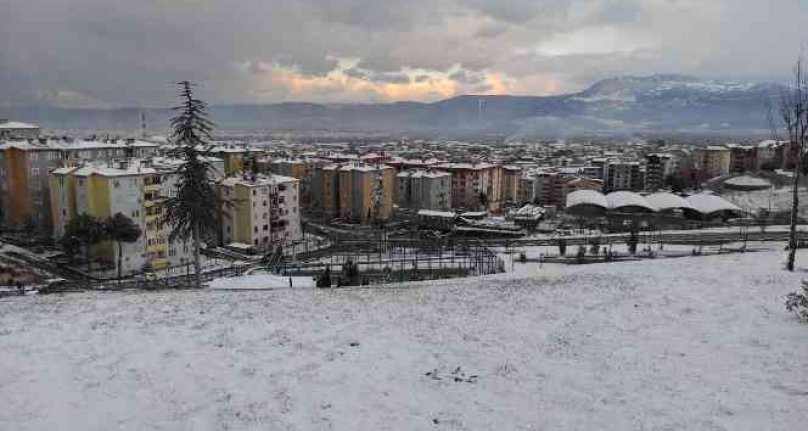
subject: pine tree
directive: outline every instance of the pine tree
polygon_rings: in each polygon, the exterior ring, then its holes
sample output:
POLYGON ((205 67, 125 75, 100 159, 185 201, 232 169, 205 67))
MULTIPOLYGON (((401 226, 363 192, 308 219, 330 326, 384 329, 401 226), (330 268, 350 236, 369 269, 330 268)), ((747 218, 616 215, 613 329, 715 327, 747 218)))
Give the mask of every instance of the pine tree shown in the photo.
POLYGON ((176 114, 171 120, 172 132, 172 139, 177 147, 174 152, 183 162, 176 172, 178 176, 175 196, 165 199, 165 220, 171 228, 170 240, 191 241, 194 255, 195 282, 196 288, 201 288, 201 244, 215 234, 218 219, 219 201, 210 177, 213 172, 213 166, 204 156, 207 152, 206 147, 211 137, 213 125, 207 118, 207 105, 204 101, 194 98, 191 83, 187 81, 179 82, 181 104, 173 109, 176 114))

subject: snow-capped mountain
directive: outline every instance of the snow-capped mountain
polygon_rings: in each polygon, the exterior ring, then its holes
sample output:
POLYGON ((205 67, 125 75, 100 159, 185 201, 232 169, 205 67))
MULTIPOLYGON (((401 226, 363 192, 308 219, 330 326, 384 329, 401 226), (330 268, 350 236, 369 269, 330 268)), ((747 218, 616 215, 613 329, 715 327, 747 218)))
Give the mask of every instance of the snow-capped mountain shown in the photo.
POLYGON ((568 97, 568 104, 576 105, 574 110, 577 115, 621 122, 627 129, 679 131, 746 131, 764 129, 768 127, 767 113, 768 105, 776 102, 782 87, 776 84, 762 83, 743 83, 701 79, 682 75, 655 75, 647 77, 621 77, 601 81, 582 92, 568 97))
MULTIPOLYGON (((404 102, 384 104, 340 104, 288 103, 261 105, 220 105, 212 107, 212 115, 218 126, 224 128, 274 130, 355 130, 399 132, 440 133, 445 134, 487 132, 541 136, 638 133, 664 133, 689 132, 734 134, 757 133, 768 130, 767 110, 769 105, 777 102, 783 86, 766 83, 738 83, 667 74, 641 77, 629 76, 605 79, 578 93, 547 97, 525 96, 484 96, 466 95, 432 103, 404 102)), ((166 126, 170 111, 161 109, 143 110, 135 108, 105 110, 34 107, 0 109, 0 117, 41 123, 46 128, 73 129, 138 129, 140 112, 145 111, 151 126, 166 126)))

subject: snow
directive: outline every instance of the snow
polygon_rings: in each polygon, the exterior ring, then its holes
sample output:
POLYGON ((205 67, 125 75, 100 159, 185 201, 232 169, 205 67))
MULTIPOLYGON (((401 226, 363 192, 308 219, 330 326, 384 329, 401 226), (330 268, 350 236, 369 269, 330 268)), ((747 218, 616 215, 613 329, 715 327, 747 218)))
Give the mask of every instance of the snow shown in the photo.
POLYGON ((628 191, 615 191, 605 196, 608 204, 608 209, 618 209, 630 207, 636 207, 645 209, 652 212, 656 212, 657 208, 649 204, 641 195, 628 191))
POLYGON ((768 180, 761 178, 744 175, 728 179, 724 183, 726 186, 740 188, 744 189, 748 188, 765 189, 770 187, 773 185, 768 180))
POLYGON ((693 195, 687 197, 686 200, 693 209, 703 214, 712 214, 721 211, 732 211, 742 213, 743 211, 741 208, 715 195, 704 193, 693 195))
MULTIPOLYGON (((734 191, 722 194, 723 198, 749 212, 754 212, 762 208, 775 212, 780 211, 790 211, 793 197, 793 189, 790 187, 784 187, 775 189, 748 191, 734 191)), ((808 202, 808 190, 804 188, 799 188, 799 199, 801 203, 808 202)), ((800 205, 799 214, 804 217, 808 216, 808 206, 804 205, 800 205)))
POLYGON ((568 194, 566 198, 566 206, 568 208, 581 205, 590 205, 600 207, 606 209, 608 205, 606 198, 602 193, 592 190, 578 190, 568 194))
MULTIPOLYGON (((392 287, 337 289, 283 289, 255 292, 186 291, 93 293, 6 298, 0 309, 0 364, 0 429, 28 430, 329 429, 346 430, 375 429, 603 429, 606 423, 611 429, 802 429, 808 418, 808 327, 783 310, 783 295, 797 288, 802 274, 782 271, 782 251, 567 267, 524 278, 511 274, 392 287)), ((797 264, 805 268, 807 254, 800 252, 797 264)))
POLYGON ((235 277, 224 277, 213 280, 208 284, 212 289, 219 290, 259 290, 299 288, 303 288, 316 287, 313 279, 309 277, 293 277, 262 273, 258 273, 235 277), (290 287, 290 278, 292 284, 290 287))
POLYGON ((649 195, 645 197, 646 201, 652 206, 657 208, 661 211, 675 209, 691 209, 690 204, 683 198, 675 194, 664 192, 660 192, 649 195))
POLYGON ((419 210, 417 215, 425 217, 433 217, 453 219, 457 217, 456 213, 448 211, 428 210, 419 210))
POLYGON ((0 121, 0 129, 38 129, 39 127, 38 125, 20 122, 8 121, 0 121))

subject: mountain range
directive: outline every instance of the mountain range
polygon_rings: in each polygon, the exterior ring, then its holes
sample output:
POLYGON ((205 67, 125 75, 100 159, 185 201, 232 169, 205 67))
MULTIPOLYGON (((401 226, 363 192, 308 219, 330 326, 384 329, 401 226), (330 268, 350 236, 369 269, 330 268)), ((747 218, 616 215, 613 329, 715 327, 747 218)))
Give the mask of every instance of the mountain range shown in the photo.
MULTIPOLYGON (((777 103, 784 86, 771 83, 738 83, 704 79, 681 75, 653 75, 641 77, 629 76, 601 80, 582 92, 552 96, 464 95, 432 103, 408 102, 357 104, 284 103, 253 105, 213 105, 210 109, 212 119, 220 129, 276 131, 365 131, 395 133, 459 135, 463 134, 494 133, 520 137, 608 136, 625 134, 692 133, 739 135, 765 133, 769 130, 768 105, 777 103)), ((144 112, 150 129, 164 129, 172 112, 168 109, 119 108, 115 109, 74 109, 45 106, 0 108, 0 118, 40 123, 45 129, 138 131, 141 116, 144 112)))

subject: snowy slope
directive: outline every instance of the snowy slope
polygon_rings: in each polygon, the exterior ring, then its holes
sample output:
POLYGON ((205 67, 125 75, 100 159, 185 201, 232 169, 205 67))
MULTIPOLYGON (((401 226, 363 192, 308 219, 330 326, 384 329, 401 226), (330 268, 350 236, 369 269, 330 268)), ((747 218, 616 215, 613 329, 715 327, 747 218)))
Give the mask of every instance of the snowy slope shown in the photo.
MULTIPOLYGON (((507 275, 380 289, 286 289, 258 292, 189 291, 150 293, 101 293, 9 299, 0 302, 0 429, 19 430, 304 430, 308 429, 375 430, 664 429, 801 430, 808 421, 808 328, 782 310, 783 295, 797 285, 801 275, 780 270, 781 251, 745 254, 570 267, 541 276, 517 279, 507 275)), ((802 253, 797 264, 806 267, 808 254, 802 253)))

